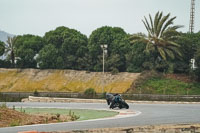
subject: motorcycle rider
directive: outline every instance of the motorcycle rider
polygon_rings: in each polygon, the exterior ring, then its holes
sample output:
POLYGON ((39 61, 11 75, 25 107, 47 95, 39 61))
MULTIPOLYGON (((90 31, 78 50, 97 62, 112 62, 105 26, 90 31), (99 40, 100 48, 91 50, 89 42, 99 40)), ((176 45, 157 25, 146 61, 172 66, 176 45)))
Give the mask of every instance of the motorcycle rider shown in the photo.
POLYGON ((113 105, 116 103, 120 103, 121 99, 120 101, 121 97, 120 95, 116 93, 117 94, 106 93, 106 98, 108 106, 109 104, 111 109, 112 107, 113 109, 113 105), (112 104, 110 104, 110 103, 111 103, 112 104))

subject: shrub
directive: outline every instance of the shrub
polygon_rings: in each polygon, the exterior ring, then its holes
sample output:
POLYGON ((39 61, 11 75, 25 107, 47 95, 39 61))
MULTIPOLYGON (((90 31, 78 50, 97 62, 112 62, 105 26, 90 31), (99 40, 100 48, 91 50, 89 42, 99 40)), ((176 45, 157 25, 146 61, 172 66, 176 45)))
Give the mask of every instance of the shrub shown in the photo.
POLYGON ((13 120, 10 124, 11 127, 16 126, 20 126, 21 124, 21 120, 13 120))
POLYGON ((72 113, 70 109, 69 113, 69 117, 70 116, 72 121, 74 121, 80 118, 80 116, 75 115, 73 111, 72 113))
POLYGON ((39 96, 39 93, 36 89, 34 92, 34 96, 39 96))
POLYGON ((114 76, 116 74, 120 72, 119 71, 117 68, 113 68, 111 72, 114 76))
POLYGON ((106 93, 108 92, 103 92, 100 98, 105 99, 106 97, 106 93))
POLYGON ((89 88, 84 91, 84 95, 88 96, 89 97, 94 97, 96 94, 96 92, 94 88, 89 88))

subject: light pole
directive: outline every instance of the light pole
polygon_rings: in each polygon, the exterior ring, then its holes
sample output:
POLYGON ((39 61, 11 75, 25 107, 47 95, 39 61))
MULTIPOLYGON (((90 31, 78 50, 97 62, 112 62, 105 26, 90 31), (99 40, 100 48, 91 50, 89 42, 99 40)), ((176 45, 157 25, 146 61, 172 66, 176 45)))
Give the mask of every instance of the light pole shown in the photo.
POLYGON ((191 59, 191 69, 194 70, 198 67, 195 66, 195 59, 191 59))
POLYGON ((104 93, 104 57, 106 53, 107 55, 107 44, 102 44, 101 46, 103 53, 103 82, 102 93, 104 93))

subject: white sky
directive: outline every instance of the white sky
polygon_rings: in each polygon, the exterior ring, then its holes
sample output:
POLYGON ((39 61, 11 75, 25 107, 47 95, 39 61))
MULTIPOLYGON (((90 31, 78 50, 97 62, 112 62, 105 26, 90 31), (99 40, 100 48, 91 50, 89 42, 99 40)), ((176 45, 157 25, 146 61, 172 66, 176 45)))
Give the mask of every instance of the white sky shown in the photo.
MULTIPOLYGON (((43 36, 46 32, 54 29, 59 26, 64 26, 75 29, 88 36, 90 35, 92 31, 99 27, 107 25, 110 26, 115 26, 123 28, 126 32, 131 34, 139 32, 146 32, 145 28, 141 20, 146 16, 150 14, 154 16, 157 11, 163 11, 164 14, 171 13, 171 17, 176 16, 175 24, 183 25, 186 26, 180 30, 184 32, 187 32, 189 28, 189 24, 190 4, 191 0, 0 0, 0 29, 9 33, 17 35, 27 34, 31 34, 43 36)), ((200 0, 196 0, 195 28, 195 32, 200 31, 200 0)))

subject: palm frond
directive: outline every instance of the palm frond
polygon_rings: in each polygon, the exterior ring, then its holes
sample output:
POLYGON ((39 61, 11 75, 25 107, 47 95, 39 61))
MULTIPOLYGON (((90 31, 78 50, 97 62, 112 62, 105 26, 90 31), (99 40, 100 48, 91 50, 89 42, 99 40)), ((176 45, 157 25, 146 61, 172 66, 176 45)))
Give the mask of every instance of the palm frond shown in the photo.
POLYGON ((155 34, 154 29, 154 27, 151 15, 149 14, 150 21, 151 25, 152 34, 154 35, 155 34))
POLYGON ((164 50, 160 47, 158 47, 158 49, 159 53, 164 60, 166 60, 166 55, 164 50))
POLYGON ((147 52, 154 51, 155 51, 155 49, 154 45, 150 42, 148 42, 146 46, 146 50, 147 52))
POLYGON ((166 54, 167 52, 167 56, 168 56, 172 59, 176 58, 175 57, 174 54, 171 50, 167 49, 165 49, 166 54))
POLYGON ((156 35, 158 29, 157 28, 159 27, 157 27, 162 17, 163 13, 161 12, 160 14, 158 11, 154 19, 154 31, 156 35))
POLYGON ((145 18, 145 23, 148 29, 149 34, 152 34, 152 31, 148 22, 146 18, 147 17, 143 17, 145 18))
POLYGON ((165 39, 161 38, 160 37, 157 43, 158 46, 166 47, 166 45, 168 45, 167 41, 165 39))
POLYGON ((142 20, 143 23, 148 33, 149 35, 150 33, 150 32, 145 22, 142 20))
POLYGON ((172 46, 168 46, 167 49, 169 49, 179 56, 182 57, 182 53, 179 51, 181 50, 176 47, 172 46))
POLYGON ((12 37, 8 36, 6 41, 9 47, 11 46, 11 38, 12 37))
POLYGON ((176 31, 177 29, 185 27, 182 25, 174 25, 176 26, 169 27, 168 30, 172 31, 176 31))
MULTIPOLYGON (((169 25, 173 24, 173 20, 177 17, 174 17, 172 18, 166 22, 166 23, 161 31, 160 36, 162 36, 164 31, 169 27, 169 25)), ((171 29, 170 29, 168 30, 173 30, 171 29)), ((174 28, 175 28, 175 27, 174 26, 174 28)))
POLYGON ((137 42, 142 42, 146 43, 147 42, 146 37, 146 36, 142 34, 134 34, 130 36, 129 39, 132 44, 133 44, 137 42))
POLYGON ((172 41, 167 41, 168 44, 176 47, 180 47, 181 46, 177 43, 172 41))
POLYGON ((161 33, 161 28, 162 30, 163 25, 169 17, 170 15, 170 13, 168 14, 162 18, 160 22, 158 23, 157 28, 156 36, 159 37, 161 33))

